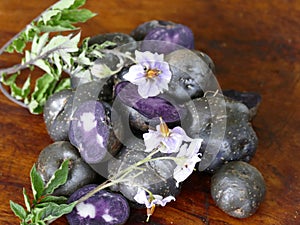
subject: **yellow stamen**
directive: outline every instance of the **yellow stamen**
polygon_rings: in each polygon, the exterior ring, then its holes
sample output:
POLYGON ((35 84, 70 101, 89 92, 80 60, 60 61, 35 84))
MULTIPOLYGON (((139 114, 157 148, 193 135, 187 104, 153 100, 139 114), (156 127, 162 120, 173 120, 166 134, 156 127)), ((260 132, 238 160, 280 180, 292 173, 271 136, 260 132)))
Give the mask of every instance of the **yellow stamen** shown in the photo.
POLYGON ((154 78, 158 76, 161 72, 160 70, 156 69, 148 69, 146 72, 146 77, 149 78, 154 78))
POLYGON ((146 222, 149 222, 150 216, 152 216, 155 210, 155 203, 151 208, 147 208, 147 217, 146 222))
POLYGON ((167 125, 162 118, 161 116, 160 118, 160 130, 161 134, 165 137, 168 137, 170 135, 170 131, 167 125))

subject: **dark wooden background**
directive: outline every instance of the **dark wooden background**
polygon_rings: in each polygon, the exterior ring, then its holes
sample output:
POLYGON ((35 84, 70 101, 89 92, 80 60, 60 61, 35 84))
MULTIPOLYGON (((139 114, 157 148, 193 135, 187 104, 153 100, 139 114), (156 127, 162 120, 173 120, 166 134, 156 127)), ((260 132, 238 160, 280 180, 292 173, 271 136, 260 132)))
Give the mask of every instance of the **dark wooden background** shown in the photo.
MULTIPOLYGON (((300 92, 300 1, 294 0, 253 1, 223 0, 208 1, 200 0, 154 0, 150 1, 120 0, 107 1, 89 0, 85 6, 99 15, 82 26, 82 36, 91 36, 101 33, 118 31, 128 33, 137 25, 148 20, 155 19, 172 20, 189 26, 194 32, 196 40, 196 48, 209 54, 216 64, 218 81, 223 89, 233 89, 259 92, 262 96, 263 100, 253 124, 259 138, 258 150, 251 164, 257 167, 264 175, 267 187, 266 199, 254 216, 241 220, 230 217, 216 207, 210 196, 210 180, 208 175, 196 173, 184 184, 182 192, 176 201, 156 211, 149 224, 157 225, 168 224, 185 225, 208 224, 215 225, 236 224, 259 225, 263 224, 274 225, 292 225, 300 224, 300 122, 299 102, 300 92)), ((41 116, 31 115, 27 110, 16 105, 0 95, 0 224, 19 224, 9 208, 9 199, 22 203, 22 186, 30 190, 29 172, 40 151, 52 142, 48 136, 41 116)), ((0 42, 1 46, 17 33, 29 22, 55 1, 19 0, 0 0, 0 42)), ((144 211, 133 211, 128 224, 144 224, 144 211)), ((10 65, 13 59, 5 56, 0 61, 1 68, 10 65)), ((63 218, 52 224, 67 224, 66 220, 63 218)))

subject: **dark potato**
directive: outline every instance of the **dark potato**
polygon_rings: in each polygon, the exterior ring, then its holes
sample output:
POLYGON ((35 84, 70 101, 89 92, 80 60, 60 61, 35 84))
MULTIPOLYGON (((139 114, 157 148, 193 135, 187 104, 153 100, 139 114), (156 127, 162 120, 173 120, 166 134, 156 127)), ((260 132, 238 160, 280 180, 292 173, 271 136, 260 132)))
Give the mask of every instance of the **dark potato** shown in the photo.
POLYGON ((50 97, 48 99, 45 104, 43 113, 44 119, 48 133, 53 141, 68 141, 68 133, 72 111, 73 92, 70 90, 64 90, 54 94, 50 97))
POLYGON ((250 112, 250 119, 252 119, 256 114, 259 106, 262 99, 260 94, 253 92, 242 92, 235 90, 226 90, 222 93, 226 96, 237 101, 241 102, 247 106, 250 112))
POLYGON ((203 155, 203 156, 198 168, 201 171, 216 172, 225 162, 241 160, 248 162, 251 160, 255 153, 257 147, 258 139, 249 120, 249 109, 242 103, 225 97, 219 94, 215 96, 199 98, 193 100, 194 106, 194 111, 190 113, 194 115, 192 123, 187 129, 187 133, 194 138, 199 137, 203 139, 203 142, 200 151, 203 155))
POLYGON ((113 47, 123 46, 122 45, 132 42, 135 42, 135 39, 129 35, 128 34, 115 32, 116 33, 109 33, 101 34, 94 36, 89 39, 88 43, 90 46, 94 44, 101 44, 105 42, 105 41, 109 41, 114 43, 117 44, 113 47))
POLYGON ((169 64, 172 74, 172 78, 169 84, 169 88, 168 92, 171 97, 181 102, 185 102, 198 97, 202 97, 206 90, 213 91, 217 90, 217 83, 214 79, 214 75, 211 69, 203 59, 193 52, 189 50, 185 49, 181 49, 166 55, 166 60, 169 64))
POLYGON ((143 47, 144 50, 152 50, 152 52, 154 46, 150 44, 148 47, 147 42, 148 41, 157 41, 164 42, 159 48, 153 50, 155 51, 159 53, 167 54, 178 49, 178 45, 184 48, 193 49, 194 49, 194 36, 192 31, 187 26, 180 24, 173 24, 171 25, 161 27, 157 27, 149 31, 145 37, 144 40, 145 41, 143 47), (172 44, 167 44, 170 43, 172 44))
POLYGON ((100 179, 98 175, 94 172, 90 166, 83 161, 78 152, 69 142, 65 141, 60 141, 52 144, 43 149, 40 154, 37 161, 37 171, 41 176, 45 184, 47 183, 55 172, 61 165, 64 160, 70 160, 69 169, 69 173, 67 182, 54 191, 54 194, 57 195, 69 196, 75 191, 83 186, 88 184, 93 183, 100 179))
MULTIPOLYGON (((127 220, 129 216, 130 212, 130 208, 128 203, 126 199, 122 195, 115 193, 110 192, 103 190, 101 190, 94 195, 83 202, 76 205, 72 212, 66 215, 68 221, 70 225, 81 225, 85 224, 94 225, 120 225, 124 224, 127 220)), ((74 202, 82 197, 98 186, 95 184, 91 184, 83 187, 78 190, 72 194, 68 200, 68 203, 74 202)))
POLYGON ((130 35, 136 40, 138 41, 142 41, 148 33, 152 30, 156 28, 160 28, 172 25, 176 24, 175 23, 170 21, 156 20, 152 20, 141 24, 132 31, 130 35))
POLYGON ((218 207, 228 214, 234 217, 241 218, 245 218, 250 216, 256 212, 259 206, 263 200, 265 195, 266 190, 265 183, 264 179, 261 174, 256 168, 245 162, 239 161, 235 161, 224 165, 212 176, 211 183, 211 194, 218 207))
MULTIPOLYGON (((134 197, 136 194, 139 186, 146 188, 152 192, 153 194, 157 194, 166 197, 170 195, 175 196, 179 193, 180 189, 176 187, 176 182, 173 178, 173 172, 176 165, 173 161, 169 160, 156 160, 152 162, 142 165, 143 173, 139 173, 142 171, 137 169, 132 171, 128 176, 128 181, 126 182, 120 183, 112 187, 112 190, 121 192, 129 201, 135 202, 134 197)), ((149 153, 142 151, 142 146, 132 149, 124 147, 117 156, 115 160, 111 160, 108 165, 109 175, 112 176, 125 169, 137 162, 145 158, 149 153)))
POLYGON ((115 135, 117 129, 113 129, 110 118, 111 114, 111 109, 109 105, 103 102, 92 100, 80 104, 72 116, 72 120, 70 125, 69 134, 69 138, 71 143, 78 148, 82 158, 90 165, 101 163, 107 160, 112 156, 116 155, 122 145, 115 135))

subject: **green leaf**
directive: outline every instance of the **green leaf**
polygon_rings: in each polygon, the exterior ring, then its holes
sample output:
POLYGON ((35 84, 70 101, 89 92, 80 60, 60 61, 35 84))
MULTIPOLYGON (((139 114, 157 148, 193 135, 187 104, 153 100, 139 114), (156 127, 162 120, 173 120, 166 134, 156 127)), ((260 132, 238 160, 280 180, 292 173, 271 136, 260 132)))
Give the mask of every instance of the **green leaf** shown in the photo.
POLYGON ((67 89, 70 89, 71 87, 71 82, 70 78, 66 78, 62 79, 56 87, 54 91, 54 93, 67 89))
POLYGON ((57 80, 52 76, 48 74, 44 74, 44 75, 36 80, 34 91, 32 92, 30 101, 28 104, 28 108, 30 112, 34 114, 38 114, 42 112, 43 110, 43 106, 46 101, 51 94, 53 94, 53 91, 57 83, 57 80))
POLYGON ((55 51, 59 50, 63 50, 69 52, 74 52, 78 51, 78 45, 80 38, 80 31, 78 34, 73 37, 71 36, 73 35, 64 36, 60 35, 53 37, 45 47, 44 47, 42 52, 40 53, 43 54, 47 54, 47 52, 55 51))
POLYGON ((61 19, 64 20, 71 21, 73 23, 81 22, 85 22, 96 15, 98 15, 97 14, 90 11, 91 10, 83 9, 74 9, 72 10, 65 10, 62 12, 61 19))
POLYGON ((56 196, 48 195, 50 196, 46 196, 41 199, 40 203, 53 202, 57 204, 65 204, 67 202, 67 198, 63 196, 56 196))
POLYGON ((40 27, 42 33, 43 32, 57 32, 70 31, 77 30, 78 28, 68 25, 70 26, 54 25, 55 26, 48 25, 44 25, 40 27))
POLYGON ((52 194, 55 189, 62 185, 67 181, 68 175, 69 164, 69 160, 65 160, 61 165, 60 167, 53 175, 45 186, 45 188, 43 194, 43 195, 52 194))
POLYGON ((30 201, 25 189, 24 187, 23 189, 23 195, 25 204, 27 211, 31 212, 29 211, 31 211, 30 201))
POLYGON ((75 0, 74 4, 68 9, 76 9, 82 6, 86 3, 86 0, 75 0))
POLYGON ((36 168, 36 166, 34 165, 31 170, 30 175, 32 191, 33 192, 34 200, 36 200, 36 201, 42 196, 44 188, 44 183, 41 176, 40 175, 37 171, 36 168))
POLYGON ((10 86, 11 96, 17 99, 17 100, 21 100, 23 99, 22 90, 22 89, 18 87, 15 83, 12 83, 10 86))
POLYGON ((26 220, 25 219, 27 215, 26 211, 25 210, 22 206, 17 203, 14 202, 10 200, 10 207, 11 209, 17 217, 18 217, 22 220, 26 220))
POLYGON ((58 204, 51 202, 47 203, 45 203, 39 204, 37 208, 35 208, 35 211, 37 219, 44 221, 50 221, 58 218, 62 216, 71 212, 77 203, 78 202, 74 202, 70 204, 58 204))
POLYGON ((39 37, 38 35, 35 36, 32 43, 31 52, 36 55, 39 55, 41 52, 43 48, 46 44, 49 38, 49 33, 44 33, 43 35, 39 37))
POLYGON ((18 73, 14 73, 16 74, 10 75, 7 79, 6 76, 8 75, 3 74, 1 82, 5 85, 8 86, 13 85, 11 84, 15 83, 15 81, 19 74, 18 73))
POLYGON ((44 71, 49 74, 53 74, 52 75, 54 74, 54 70, 50 63, 47 60, 41 59, 34 61, 33 64, 38 67, 44 71))
POLYGON ((26 80, 24 84, 23 83, 22 92, 22 96, 23 98, 27 98, 27 97, 30 93, 30 84, 31 80, 30 75, 26 80))
POLYGON ((70 8, 73 4, 74 6, 74 4, 76 0, 60 0, 60 1, 53 5, 52 9, 59 9, 61 10, 70 8))
POLYGON ((44 24, 47 24, 48 20, 49 21, 55 16, 61 12, 61 10, 53 9, 48 11, 47 11, 42 14, 41 17, 40 21, 43 21, 44 24))
POLYGON ((56 207, 52 207, 47 210, 45 210, 45 212, 42 218, 47 221, 59 218, 60 217, 63 215, 70 213, 73 209, 76 206, 77 202, 74 202, 70 204, 61 204, 56 207))

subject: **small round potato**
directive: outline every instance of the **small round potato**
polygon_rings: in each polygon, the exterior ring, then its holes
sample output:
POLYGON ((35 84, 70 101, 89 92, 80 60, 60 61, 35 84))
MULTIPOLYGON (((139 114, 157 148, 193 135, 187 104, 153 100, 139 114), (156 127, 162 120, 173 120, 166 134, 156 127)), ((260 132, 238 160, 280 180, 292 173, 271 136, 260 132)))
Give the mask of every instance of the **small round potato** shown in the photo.
POLYGON ((264 179, 261 174, 256 168, 245 162, 241 161, 235 161, 224 165, 213 175, 211 185, 211 193, 212 197, 216 203, 216 205, 226 213, 234 217, 241 218, 245 218, 250 216, 255 213, 264 198, 266 190, 265 183, 264 179))

